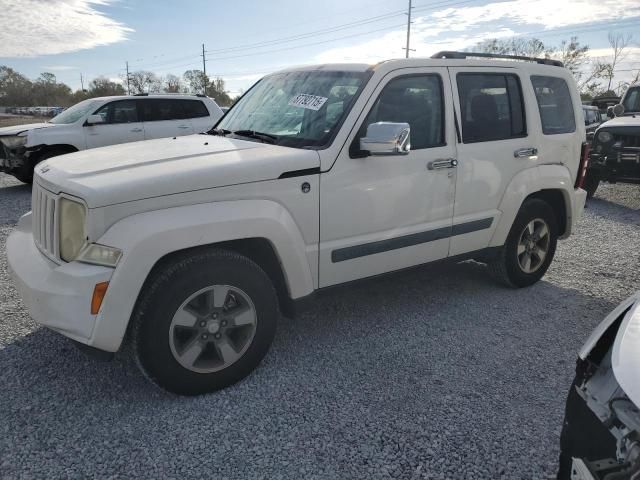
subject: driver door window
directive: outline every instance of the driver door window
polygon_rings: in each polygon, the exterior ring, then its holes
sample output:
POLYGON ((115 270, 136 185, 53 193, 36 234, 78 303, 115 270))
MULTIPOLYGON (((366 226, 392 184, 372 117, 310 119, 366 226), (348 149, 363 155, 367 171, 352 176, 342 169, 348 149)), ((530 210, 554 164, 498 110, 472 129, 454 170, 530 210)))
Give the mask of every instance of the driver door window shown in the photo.
POLYGON ((435 147, 444 145, 444 119, 442 82, 439 75, 417 75, 397 78, 389 82, 376 101, 363 125, 364 129, 360 136, 366 135, 366 127, 372 123, 383 122, 408 123, 410 127, 411 150, 417 150, 435 147))
POLYGON ((137 101, 133 100, 121 100, 108 103, 93 113, 99 115, 105 120, 105 123, 85 127, 85 136, 87 144, 87 148, 92 148, 130 142, 144 140, 144 129, 138 115, 137 101))

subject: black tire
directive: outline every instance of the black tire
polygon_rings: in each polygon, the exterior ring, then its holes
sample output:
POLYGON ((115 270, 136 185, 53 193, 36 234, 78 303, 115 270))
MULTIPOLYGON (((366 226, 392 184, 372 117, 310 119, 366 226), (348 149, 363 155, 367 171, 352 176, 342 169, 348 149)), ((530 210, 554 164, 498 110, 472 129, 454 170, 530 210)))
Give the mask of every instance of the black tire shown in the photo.
POLYGON ((588 170, 583 184, 583 188, 587 193, 587 198, 591 199, 594 195, 598 187, 601 180, 600 175, 596 172, 592 170, 588 170))
POLYGON ((505 243, 499 250, 494 260, 487 265, 493 277, 500 283, 507 286, 520 288, 532 285, 541 279, 546 272, 554 256, 557 244, 558 230, 556 217, 553 210, 549 204, 543 200, 533 198, 524 202, 512 226, 505 243), (549 228, 549 241, 546 256, 540 266, 532 273, 525 272, 519 263, 517 251, 520 235, 528 224, 535 219, 542 219, 549 228))
POLYGON ((275 334, 279 312, 276 292, 272 283, 266 273, 250 259, 231 251, 216 249, 177 258, 160 268, 146 281, 132 317, 132 340, 134 353, 143 372, 154 382, 164 389, 183 395, 196 395, 215 391, 231 385, 243 379, 257 367, 269 349, 275 334), (246 351, 233 363, 221 370, 209 373, 198 373, 184 367, 176 360, 170 346, 169 334, 174 314, 189 296, 212 285, 227 285, 241 289, 249 296, 255 307, 257 321, 254 334, 246 351))
POLYGON ((58 149, 52 149, 44 152, 36 157, 32 160, 26 161, 24 163, 18 170, 13 172, 13 176, 23 183, 29 184, 33 184, 33 177, 35 166, 39 163, 47 159, 65 154, 70 152, 58 149))

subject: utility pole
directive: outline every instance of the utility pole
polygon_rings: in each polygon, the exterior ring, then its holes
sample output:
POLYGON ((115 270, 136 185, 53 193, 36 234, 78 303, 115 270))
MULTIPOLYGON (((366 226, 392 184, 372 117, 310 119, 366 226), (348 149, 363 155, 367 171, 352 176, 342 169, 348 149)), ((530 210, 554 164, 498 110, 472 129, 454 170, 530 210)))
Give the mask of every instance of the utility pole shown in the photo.
POLYGON ((406 47, 404 48, 406 51, 406 58, 409 58, 409 52, 411 51, 415 51, 415 49, 410 49, 410 34, 411 24, 412 4, 412 0, 409 0, 408 10, 407 17, 408 15, 407 30, 407 34, 406 47))
POLYGON ((129 68, 128 61, 126 61, 126 71, 127 89, 127 94, 130 95, 130 81, 129 68))
POLYGON ((205 46, 206 45, 202 44, 202 49, 203 69, 203 84, 204 89, 203 94, 206 95, 207 82, 206 67, 205 46))
POLYGON ((84 88, 83 75, 81 72, 80 74, 81 87, 81 91, 85 92, 84 91, 84 88))

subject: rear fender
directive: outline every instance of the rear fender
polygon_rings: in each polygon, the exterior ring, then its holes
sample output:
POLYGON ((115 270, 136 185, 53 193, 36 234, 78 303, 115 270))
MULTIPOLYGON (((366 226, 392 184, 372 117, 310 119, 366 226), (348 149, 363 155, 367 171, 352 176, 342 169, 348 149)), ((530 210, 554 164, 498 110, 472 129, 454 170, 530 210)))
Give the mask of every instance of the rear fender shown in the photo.
POLYGON ((524 201, 531 195, 543 190, 558 190, 562 192, 566 210, 567 228, 562 238, 568 237, 571 233, 574 221, 573 204, 573 186, 570 172, 564 165, 542 165, 524 170, 515 175, 506 189, 498 209, 502 212, 489 245, 491 247, 501 246, 505 243, 512 225, 524 201))

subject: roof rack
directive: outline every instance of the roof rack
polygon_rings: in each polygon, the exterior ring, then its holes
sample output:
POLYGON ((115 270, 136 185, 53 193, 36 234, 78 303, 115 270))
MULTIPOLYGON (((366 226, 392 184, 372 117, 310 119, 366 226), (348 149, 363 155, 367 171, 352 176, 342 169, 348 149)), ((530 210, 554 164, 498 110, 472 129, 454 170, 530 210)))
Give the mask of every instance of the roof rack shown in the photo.
POLYGON ((430 57, 436 59, 440 58, 449 59, 466 59, 467 57, 486 58, 493 58, 525 61, 534 62, 539 64, 550 65, 561 67, 565 65, 560 61, 551 59, 514 55, 509 55, 489 53, 471 52, 445 51, 441 51, 430 57))
POLYGON ((204 98, 208 97, 204 94, 198 93, 194 95, 197 97, 204 98))
POLYGON ((150 94, 146 93, 136 93, 138 94, 134 94, 134 96, 147 96, 150 94))

